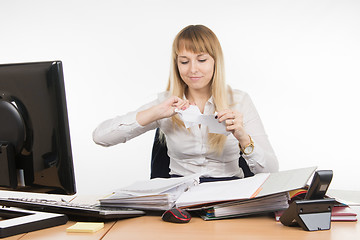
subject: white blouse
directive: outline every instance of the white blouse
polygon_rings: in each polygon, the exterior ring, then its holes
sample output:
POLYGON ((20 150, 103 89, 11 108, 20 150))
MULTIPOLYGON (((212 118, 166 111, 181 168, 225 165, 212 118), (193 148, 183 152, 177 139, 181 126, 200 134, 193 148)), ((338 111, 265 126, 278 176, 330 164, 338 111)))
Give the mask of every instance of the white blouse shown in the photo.
MULTIPOLYGON (((208 135, 207 125, 197 125, 190 128, 190 131, 184 128, 173 128, 171 118, 160 119, 142 127, 136 120, 136 116, 138 112, 149 108, 162 102, 170 96, 168 92, 164 92, 159 94, 157 99, 141 107, 135 111, 105 121, 96 128, 93 133, 93 139, 95 143, 104 146, 112 146, 119 143, 123 143, 152 129, 160 128, 166 137, 166 142, 170 159, 170 174, 185 176, 195 173, 201 173, 205 177, 226 177, 237 176, 241 178, 244 176, 242 169, 238 165, 240 151, 237 140, 232 134, 228 135, 225 143, 223 152, 220 154, 214 151, 210 151, 207 139, 208 135)), ((256 109, 248 94, 239 90, 232 90, 234 103, 230 108, 236 110, 243 114, 244 126, 246 131, 252 138, 254 142, 254 150, 251 154, 243 156, 253 173, 268 172, 274 172, 278 171, 278 161, 269 141, 260 118, 256 109)), ((204 114, 214 114, 215 108, 212 97, 205 104, 204 114)))

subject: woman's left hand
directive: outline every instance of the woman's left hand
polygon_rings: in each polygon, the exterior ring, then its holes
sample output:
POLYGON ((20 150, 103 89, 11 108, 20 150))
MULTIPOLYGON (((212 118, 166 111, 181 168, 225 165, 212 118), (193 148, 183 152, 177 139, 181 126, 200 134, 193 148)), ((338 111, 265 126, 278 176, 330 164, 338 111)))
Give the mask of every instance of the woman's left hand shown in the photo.
POLYGON ((240 143, 242 139, 248 139, 248 135, 245 130, 244 128, 243 115, 240 113, 236 111, 229 109, 227 109, 222 111, 218 112, 216 116, 219 122, 223 122, 225 121, 227 131, 231 132, 240 143))

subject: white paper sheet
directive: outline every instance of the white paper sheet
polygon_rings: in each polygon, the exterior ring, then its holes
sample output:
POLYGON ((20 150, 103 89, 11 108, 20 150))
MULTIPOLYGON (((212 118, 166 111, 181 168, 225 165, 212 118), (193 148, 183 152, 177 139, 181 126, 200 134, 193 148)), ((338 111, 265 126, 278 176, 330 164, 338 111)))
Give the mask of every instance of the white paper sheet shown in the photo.
POLYGON ((216 118, 215 120, 215 114, 211 115, 202 114, 197 106, 193 105, 191 105, 185 110, 175 110, 183 121, 185 125, 186 128, 189 128, 199 124, 207 125, 210 133, 214 133, 228 135, 231 133, 227 131, 226 132, 226 128, 225 121, 220 124, 216 118))
POLYGON ((186 192, 181 195, 176 202, 177 207, 189 206, 227 200, 232 200, 249 199, 254 194, 270 175, 269 173, 261 173, 255 175, 255 176, 237 180, 225 181, 217 182, 203 183, 192 188, 191 188, 186 192))

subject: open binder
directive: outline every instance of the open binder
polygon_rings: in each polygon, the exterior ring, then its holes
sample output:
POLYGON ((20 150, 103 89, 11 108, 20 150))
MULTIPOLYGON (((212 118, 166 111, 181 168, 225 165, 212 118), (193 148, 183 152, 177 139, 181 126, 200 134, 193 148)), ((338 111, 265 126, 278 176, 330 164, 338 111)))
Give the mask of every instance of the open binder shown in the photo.
POLYGON ((289 198, 287 192, 281 193, 260 197, 249 199, 233 201, 225 202, 226 203, 212 204, 198 208, 200 209, 193 208, 187 209, 190 210, 197 211, 201 218, 205 220, 217 220, 222 219, 239 217, 248 215, 259 214, 278 211, 283 209, 287 209, 289 205, 288 202, 289 198))
POLYGON ((275 194, 284 193, 304 187, 316 169, 316 167, 310 167, 308 168, 303 168, 283 171, 272 173, 264 173, 256 174, 255 176, 242 179, 228 181, 203 183, 193 187, 180 195, 176 202, 177 207, 185 208, 196 207, 204 205, 215 204, 228 201, 249 200, 275 194))

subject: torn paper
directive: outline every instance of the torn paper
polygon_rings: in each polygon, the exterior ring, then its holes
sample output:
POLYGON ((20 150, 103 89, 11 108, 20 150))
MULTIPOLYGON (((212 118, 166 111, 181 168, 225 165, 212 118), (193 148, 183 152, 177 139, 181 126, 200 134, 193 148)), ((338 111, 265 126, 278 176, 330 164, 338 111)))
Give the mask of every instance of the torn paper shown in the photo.
POLYGON ((227 131, 226 132, 226 128, 225 121, 220 124, 216 118, 215 120, 215 115, 210 115, 202 114, 197 106, 191 105, 185 110, 175 110, 184 123, 186 128, 190 128, 196 125, 200 124, 208 126, 209 132, 212 133, 222 134, 227 135, 231 133, 227 131))

